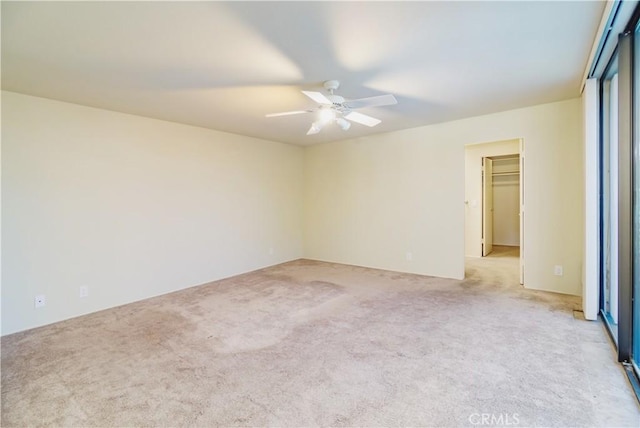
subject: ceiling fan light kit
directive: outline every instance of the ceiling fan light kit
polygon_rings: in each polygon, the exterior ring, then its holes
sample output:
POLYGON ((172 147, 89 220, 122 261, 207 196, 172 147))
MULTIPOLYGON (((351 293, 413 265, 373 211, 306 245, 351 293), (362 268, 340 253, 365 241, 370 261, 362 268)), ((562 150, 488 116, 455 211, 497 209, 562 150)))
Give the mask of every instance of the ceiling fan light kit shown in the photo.
POLYGON ((307 135, 311 135, 319 133, 323 126, 323 124, 319 122, 313 122, 310 128, 307 133, 307 135))
POLYGON ((332 108, 320 108, 318 116, 319 116, 319 120, 324 124, 327 124, 336 119, 336 111, 332 108))
POLYGON ((316 108, 307 110, 299 110, 287 112, 267 114, 266 117, 276 117, 317 112, 318 116, 317 120, 313 122, 306 135, 311 135, 319 133, 325 125, 334 122, 345 132, 351 127, 351 122, 355 122, 370 127, 378 125, 382 120, 352 110, 370 107, 393 105, 398 104, 394 96, 390 94, 365 98, 351 100, 347 100, 343 97, 333 93, 340 85, 339 81, 335 80, 329 80, 324 82, 324 88, 330 93, 326 96, 320 92, 310 91, 300 91, 305 95, 315 102, 319 104, 316 108))
POLYGON ((337 118, 336 120, 336 124, 343 130, 345 131, 349 129, 351 127, 351 123, 343 118, 337 118))

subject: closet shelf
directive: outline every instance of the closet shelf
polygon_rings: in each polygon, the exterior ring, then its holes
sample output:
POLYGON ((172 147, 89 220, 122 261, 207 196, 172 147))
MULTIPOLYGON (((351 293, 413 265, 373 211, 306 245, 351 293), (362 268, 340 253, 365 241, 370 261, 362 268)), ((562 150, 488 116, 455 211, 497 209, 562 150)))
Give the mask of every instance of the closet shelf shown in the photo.
POLYGON ((491 174, 494 176, 498 176, 515 175, 519 175, 519 171, 508 171, 504 172, 495 172, 491 174))

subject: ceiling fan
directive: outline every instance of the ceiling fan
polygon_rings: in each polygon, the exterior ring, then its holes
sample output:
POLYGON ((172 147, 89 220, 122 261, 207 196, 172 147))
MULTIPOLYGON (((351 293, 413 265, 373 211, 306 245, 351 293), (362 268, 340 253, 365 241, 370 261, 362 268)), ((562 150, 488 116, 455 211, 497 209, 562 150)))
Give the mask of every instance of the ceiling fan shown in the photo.
POLYGON ((378 125, 382 121, 373 117, 354 111, 361 108, 392 105, 398 104, 396 98, 390 94, 359 99, 347 100, 341 96, 334 94, 334 91, 339 88, 340 82, 336 80, 327 80, 323 85, 329 94, 325 95, 320 92, 310 91, 302 91, 303 94, 319 104, 316 108, 305 110, 301 110, 278 113, 267 114, 266 117, 274 117, 294 115, 298 114, 318 112, 318 116, 317 120, 313 122, 306 135, 311 135, 320 132, 325 125, 334 122, 344 131, 349 130, 352 121, 366 126, 371 127, 378 125))

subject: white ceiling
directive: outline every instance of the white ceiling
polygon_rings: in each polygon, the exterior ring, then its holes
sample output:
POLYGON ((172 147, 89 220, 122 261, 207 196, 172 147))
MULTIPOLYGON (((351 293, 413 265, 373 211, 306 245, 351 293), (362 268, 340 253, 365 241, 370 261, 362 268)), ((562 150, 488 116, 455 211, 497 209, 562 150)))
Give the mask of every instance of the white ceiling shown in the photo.
POLYGON ((580 94, 581 79, 605 3, 594 1, 410 2, 2 2, 2 89, 277 141, 304 145, 386 132, 576 97, 580 94), (305 136, 314 116, 310 114, 265 119, 267 113, 313 108, 315 104, 299 90, 320 90, 323 80, 338 79, 342 84, 337 93, 349 99, 393 93, 399 101, 397 105, 359 110, 384 121, 373 129, 355 123, 346 133, 334 125, 313 136, 305 136))

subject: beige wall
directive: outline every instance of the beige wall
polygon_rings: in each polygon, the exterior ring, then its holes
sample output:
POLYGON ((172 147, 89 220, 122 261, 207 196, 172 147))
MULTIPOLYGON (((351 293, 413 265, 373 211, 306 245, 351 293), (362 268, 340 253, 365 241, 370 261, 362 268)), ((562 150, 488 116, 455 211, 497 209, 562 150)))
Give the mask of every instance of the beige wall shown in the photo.
POLYGON ((303 148, 34 97, 2 92, 2 269, 2 334, 6 334, 302 257, 303 148), (34 310, 34 295, 46 294, 46 307, 34 310), (79 299, 79 286, 89 286, 89 298, 79 299))
POLYGON ((302 148, 178 124, 11 93, 2 92, 2 335, 303 257, 460 279, 464 276, 465 220, 465 144, 525 138, 527 164, 525 174, 528 197, 525 283, 528 287, 579 295, 582 246, 582 164, 580 99, 566 101, 364 138, 302 148), (35 294, 46 294, 47 306, 37 310, 32 307, 35 294), (554 264, 564 265, 564 277, 553 276, 554 264), (89 298, 79 298, 79 286, 89 286, 89 298))
POLYGON ((580 98, 364 138, 307 147, 305 153, 305 255, 310 258, 461 279, 464 275, 465 233, 465 144, 524 138, 526 147, 525 186, 526 195, 525 248, 526 255, 525 286, 532 288, 579 295, 581 291, 582 217, 582 173, 581 109, 580 98), (564 276, 553 276, 553 265, 564 265, 564 276), (414 260, 407 260, 406 252, 411 252, 414 260))

